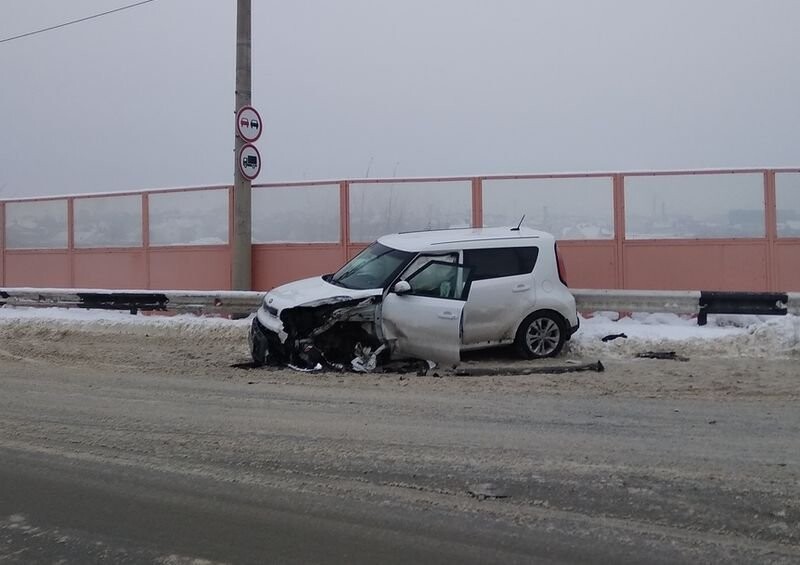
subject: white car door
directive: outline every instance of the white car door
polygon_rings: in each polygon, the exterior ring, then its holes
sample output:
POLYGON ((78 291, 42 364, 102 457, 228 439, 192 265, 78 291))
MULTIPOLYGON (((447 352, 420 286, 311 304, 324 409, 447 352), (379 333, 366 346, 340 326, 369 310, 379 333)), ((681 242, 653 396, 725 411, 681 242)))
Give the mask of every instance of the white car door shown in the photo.
POLYGON ((515 336, 516 326, 522 317, 535 309, 536 299, 533 271, 538 255, 538 248, 535 246, 464 250, 464 263, 472 269, 473 281, 471 285, 469 300, 466 305, 464 315, 463 344, 468 347, 511 341, 515 336))
POLYGON ((444 364, 454 364, 460 361, 462 311, 469 291, 469 269, 459 265, 440 261, 432 261, 396 284, 383 298, 381 314, 381 328, 384 338, 389 342, 393 355, 406 356, 429 360, 444 364))

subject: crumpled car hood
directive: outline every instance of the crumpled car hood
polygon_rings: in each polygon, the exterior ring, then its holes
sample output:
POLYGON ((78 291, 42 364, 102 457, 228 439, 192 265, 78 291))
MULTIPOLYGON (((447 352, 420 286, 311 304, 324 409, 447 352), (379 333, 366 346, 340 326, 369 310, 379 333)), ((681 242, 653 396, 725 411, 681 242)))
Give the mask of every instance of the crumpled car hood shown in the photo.
POLYGON ((383 294, 381 289, 353 290, 327 283, 322 277, 317 276, 289 283, 275 288, 264 297, 264 307, 273 308, 278 311, 299 306, 313 306, 319 304, 329 304, 342 301, 369 297, 383 294))

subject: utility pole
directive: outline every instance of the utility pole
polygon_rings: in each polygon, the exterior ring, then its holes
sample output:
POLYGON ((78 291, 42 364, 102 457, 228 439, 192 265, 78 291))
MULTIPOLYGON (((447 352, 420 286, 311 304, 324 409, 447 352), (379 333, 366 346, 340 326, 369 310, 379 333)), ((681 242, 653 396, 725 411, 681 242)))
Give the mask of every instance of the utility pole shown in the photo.
MULTIPOLYGON (((239 160, 239 154, 246 142, 239 135, 235 135, 235 150, 233 202, 233 232, 232 237, 231 280, 232 290, 251 290, 252 280, 252 264, 251 243, 252 239, 251 212, 251 181, 243 176, 239 160)), ((237 36, 236 59, 235 111, 251 104, 251 0, 237 0, 237 36)))

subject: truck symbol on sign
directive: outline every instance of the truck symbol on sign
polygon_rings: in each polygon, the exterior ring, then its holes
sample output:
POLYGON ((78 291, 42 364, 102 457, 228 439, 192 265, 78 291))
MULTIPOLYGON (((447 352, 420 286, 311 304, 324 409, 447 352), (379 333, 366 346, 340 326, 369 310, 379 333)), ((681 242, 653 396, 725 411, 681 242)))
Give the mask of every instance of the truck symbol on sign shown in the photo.
POLYGON ((257 156, 253 155, 245 155, 242 160, 242 164, 244 168, 258 168, 258 160, 257 156))

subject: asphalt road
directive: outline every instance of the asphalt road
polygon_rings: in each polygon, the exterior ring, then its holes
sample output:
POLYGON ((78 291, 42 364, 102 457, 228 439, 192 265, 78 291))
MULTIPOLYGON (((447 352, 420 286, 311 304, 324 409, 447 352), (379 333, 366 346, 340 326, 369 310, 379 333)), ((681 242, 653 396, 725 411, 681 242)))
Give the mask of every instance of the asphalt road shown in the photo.
MULTIPOLYGON (((795 398, 753 395, 730 398, 585 393, 577 388, 490 387, 478 378, 423 378, 389 375, 348 378, 234 370, 224 367, 162 372, 154 368, 91 366, 6 355, 0 359, 0 563, 702 563, 800 563, 800 415, 795 398), (503 498, 482 498, 468 492, 489 482, 503 498)), ((587 379, 613 379, 647 365, 612 365, 607 374, 580 376, 587 379)), ((764 361, 759 379, 768 384, 769 364, 764 361)))

